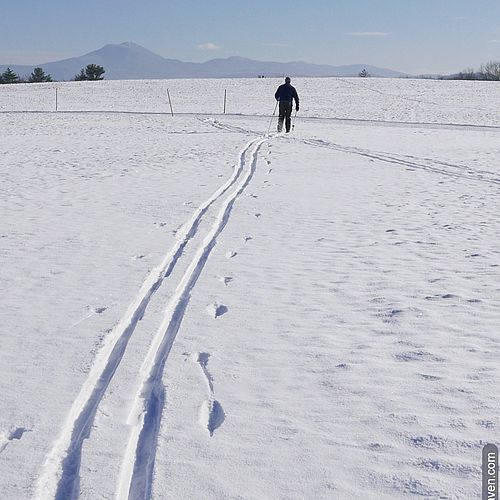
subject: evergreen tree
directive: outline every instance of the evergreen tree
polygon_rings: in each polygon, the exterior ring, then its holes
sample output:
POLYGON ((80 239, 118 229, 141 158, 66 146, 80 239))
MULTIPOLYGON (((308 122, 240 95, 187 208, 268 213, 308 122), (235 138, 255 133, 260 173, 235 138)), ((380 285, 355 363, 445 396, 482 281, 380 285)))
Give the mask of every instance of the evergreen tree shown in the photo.
POLYGON ((30 76, 28 81, 31 83, 52 82, 52 78, 50 74, 45 74, 42 68, 40 67, 36 67, 30 76))
POLYGON ((77 81, 83 81, 87 80, 87 76, 86 75, 84 69, 81 69, 81 72, 75 76, 74 80, 77 81))
POLYGON ((74 80, 76 81, 91 80, 95 81, 96 80, 104 80, 102 75, 106 72, 102 66, 93 64, 88 64, 85 69, 82 68, 81 72, 75 76, 74 80))
POLYGON ((102 76, 105 72, 104 68, 99 65, 91 64, 86 67, 86 68, 85 72, 88 78, 88 80, 103 80, 103 76, 102 76))
POLYGON ((22 81, 21 80, 17 74, 9 68, 5 71, 5 72, 1 74, 0 79, 1 83, 6 84, 10 84, 19 83, 22 81))

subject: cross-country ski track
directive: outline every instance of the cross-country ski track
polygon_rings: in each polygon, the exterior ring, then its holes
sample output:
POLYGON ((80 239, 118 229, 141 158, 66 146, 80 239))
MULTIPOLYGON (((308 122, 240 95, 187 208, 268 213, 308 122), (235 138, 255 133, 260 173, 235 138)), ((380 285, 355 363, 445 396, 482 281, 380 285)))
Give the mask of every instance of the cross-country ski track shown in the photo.
POLYGON ((89 437, 98 407, 121 361, 134 330, 145 314, 152 297, 162 284, 171 274, 182 255, 185 248, 196 234, 201 221, 209 209, 231 189, 236 187, 223 202, 218 216, 189 265, 166 309, 164 318, 153 341, 139 373, 140 389, 136 396, 130 418, 132 429, 128 442, 117 493, 117 498, 145 499, 150 497, 156 439, 164 398, 161 378, 168 355, 189 301, 189 296, 220 234, 229 220, 233 205, 251 180, 257 165, 258 151, 267 138, 259 137, 250 141, 239 154, 239 160, 231 177, 199 207, 179 231, 176 243, 160 265, 151 271, 126 313, 108 336, 91 369, 88 377, 70 411, 65 424, 46 459, 43 472, 38 481, 36 499, 78 499, 80 488, 80 468, 83 441, 89 437))
MULTIPOLYGON (((172 346, 183 319, 192 291, 219 236, 228 222, 234 204, 250 182, 257 166, 259 148, 272 136, 259 136, 246 144, 239 154, 238 162, 231 177, 200 205, 178 232, 175 244, 159 265, 150 272, 127 311, 107 337, 85 382, 68 415, 66 422, 46 459, 37 487, 36 498, 42 500, 56 499, 60 500, 80 498, 80 469, 84 442, 89 438, 98 409, 123 358, 128 344, 137 326, 144 316, 153 297, 181 260, 187 247, 198 234, 201 222, 219 202, 221 206, 213 222, 205 231, 205 236, 186 267, 167 304, 160 324, 139 370, 135 376, 138 388, 128 413, 127 423, 129 428, 116 493, 118 499, 140 500, 151 498, 157 440, 165 397, 162 375, 172 346)), ((314 139, 298 139, 291 136, 281 136, 283 140, 301 142, 304 146, 326 148, 371 159, 448 176, 497 184, 500 180, 494 172, 478 171, 457 165, 428 158, 380 152, 314 139)), ((218 119, 200 117, 199 121, 222 131, 239 133, 250 136, 258 134, 257 131, 239 126, 225 124, 218 119)), ((223 410, 213 396, 213 388, 204 364, 198 361, 209 383, 208 418, 217 418, 223 410)), ((213 433, 208 422, 209 432, 213 433)))
POLYGON ((487 382, 498 377, 498 193, 498 87, 463 83, 333 79, 300 82, 301 108, 290 134, 275 134, 277 115, 271 116, 274 81, 108 82, 96 86, 60 84, 61 111, 53 112, 43 96, 53 94, 53 86, 4 86, 0 112, 5 123, 0 144, 2 273, 4 318, 0 354, 0 498, 50 500, 256 499, 351 498, 361 491, 378 500, 422 498, 475 498, 480 480, 481 444, 498 440, 500 394, 487 382), (161 100, 167 83, 174 98, 175 117, 161 100), (228 85, 228 114, 220 113, 220 85, 228 85), (327 85, 332 99, 324 103, 322 84, 327 85))

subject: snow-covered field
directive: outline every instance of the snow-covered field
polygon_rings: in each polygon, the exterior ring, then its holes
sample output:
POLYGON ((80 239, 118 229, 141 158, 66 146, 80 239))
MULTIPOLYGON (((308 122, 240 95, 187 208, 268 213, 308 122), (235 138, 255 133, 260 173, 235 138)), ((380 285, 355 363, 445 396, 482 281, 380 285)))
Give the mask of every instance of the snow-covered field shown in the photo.
POLYGON ((302 104, 292 134, 274 134, 273 97, 278 79, 74 83, 0 86, 1 327, 0 342, 0 499, 328 499, 481 498, 481 449, 487 442, 499 443, 500 267, 500 89, 496 83, 377 79, 295 79, 302 104), (170 93, 175 116, 171 116, 166 90, 170 93), (221 114, 227 88, 227 115, 221 114), (58 113, 53 112, 58 87, 58 113))

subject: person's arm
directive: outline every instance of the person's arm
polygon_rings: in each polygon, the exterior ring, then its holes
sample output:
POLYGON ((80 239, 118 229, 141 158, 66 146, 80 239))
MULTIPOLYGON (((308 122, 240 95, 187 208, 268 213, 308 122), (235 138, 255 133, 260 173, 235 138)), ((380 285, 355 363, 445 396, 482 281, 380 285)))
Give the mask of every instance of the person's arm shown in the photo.
POLYGON ((275 98, 278 102, 280 99, 280 94, 281 86, 279 87, 278 88, 275 94, 275 98))
POLYGON ((294 89, 293 98, 295 99, 296 107, 296 111, 300 110, 299 109, 299 99, 296 89, 294 89))

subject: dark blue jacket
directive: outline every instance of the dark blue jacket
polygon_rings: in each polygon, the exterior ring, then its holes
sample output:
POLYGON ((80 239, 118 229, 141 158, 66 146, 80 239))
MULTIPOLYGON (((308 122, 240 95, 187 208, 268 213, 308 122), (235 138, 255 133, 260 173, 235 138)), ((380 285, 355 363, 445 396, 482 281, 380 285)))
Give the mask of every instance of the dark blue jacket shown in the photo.
POLYGON ((299 104, 299 98, 296 90, 290 83, 286 83, 279 86, 275 94, 276 100, 281 101, 285 101, 292 102, 293 98, 297 107, 299 104))

